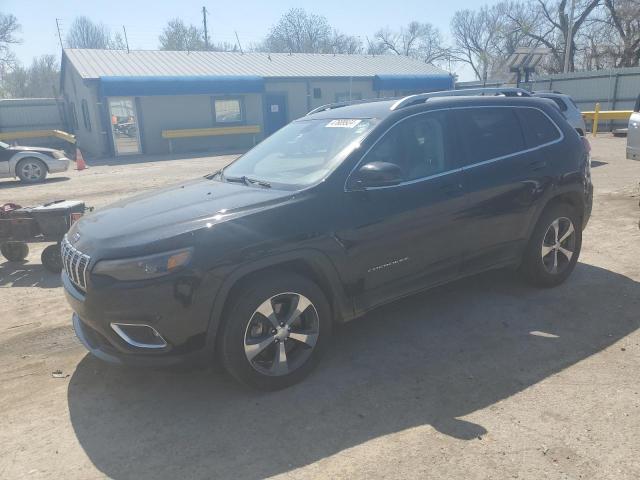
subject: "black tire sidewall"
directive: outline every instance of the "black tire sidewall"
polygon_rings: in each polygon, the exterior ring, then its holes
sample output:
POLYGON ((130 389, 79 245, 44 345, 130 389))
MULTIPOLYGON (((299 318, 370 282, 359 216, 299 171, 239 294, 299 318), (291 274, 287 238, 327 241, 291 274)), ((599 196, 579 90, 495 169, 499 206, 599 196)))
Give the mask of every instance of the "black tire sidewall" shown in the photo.
POLYGON ((13 262, 18 262, 23 261, 27 257, 29 253, 29 249, 27 243, 17 242, 7 242, 0 245, 0 252, 8 261, 13 262))
POLYGON ((22 182, 27 183, 37 183, 41 182, 45 180, 47 175, 47 167, 45 163, 41 160, 36 158, 24 158, 17 163, 16 167, 16 171, 17 175, 22 182), (21 173, 21 166, 26 162, 39 163, 42 169, 43 174, 39 179, 33 180, 24 178, 21 173))
POLYGON ((48 245, 42 252, 41 257, 41 261, 44 267, 49 271, 53 273, 60 273, 62 270, 62 262, 59 245, 48 245))
POLYGON ((331 309, 322 290, 314 283, 301 275, 285 272, 258 276, 248 282, 235 293, 225 313, 218 342, 219 356, 226 370, 237 379, 248 386, 263 390, 278 390, 299 382, 314 369, 329 343, 332 327, 331 309), (244 337, 247 325, 256 308, 265 300, 273 296, 285 292, 295 292, 306 296, 315 306, 319 320, 319 337, 311 355, 303 365, 287 375, 276 377, 261 374, 253 368, 246 357, 244 349, 244 337))
POLYGON ((570 204, 560 203, 548 207, 542 214, 533 232, 524 255, 522 267, 522 271, 530 282, 536 285, 544 287, 552 287, 561 284, 570 276, 576 265, 581 251, 582 239, 582 223, 581 218, 570 204), (542 261, 540 251, 544 237, 551 223, 561 217, 565 217, 570 219, 573 224, 576 237, 576 241, 574 254, 566 268, 561 272, 557 274, 553 274, 547 271, 542 261))

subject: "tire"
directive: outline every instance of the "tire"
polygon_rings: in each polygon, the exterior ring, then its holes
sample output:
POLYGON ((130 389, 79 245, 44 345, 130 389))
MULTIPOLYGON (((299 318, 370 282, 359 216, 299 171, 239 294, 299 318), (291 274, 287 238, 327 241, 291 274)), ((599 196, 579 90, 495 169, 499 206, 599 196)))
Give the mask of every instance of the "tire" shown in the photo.
POLYGON ((288 272, 272 272, 252 278, 243 284, 230 300, 225 312, 218 340, 218 354, 226 371, 242 383, 254 388, 264 390, 276 390, 288 387, 304 379, 316 366, 330 339, 332 327, 331 309, 321 289, 307 278, 288 272), (297 316, 293 313, 295 306, 303 305, 302 312, 297 316))
POLYGON ((22 242, 7 242, 0 245, 0 252, 8 261, 13 262, 21 262, 27 257, 29 253, 29 249, 27 244, 22 242))
POLYGON ((582 224, 580 215, 570 205, 562 203, 549 206, 542 214, 533 232, 523 257, 521 271, 526 279, 532 284, 543 287, 552 287, 563 283, 573 271, 578 260, 581 249, 582 239, 582 224))
POLYGON ((36 183, 44 181, 47 175, 47 168, 43 161, 36 158, 24 158, 18 162, 16 169, 16 173, 22 182, 27 183, 36 183))
POLYGON ((58 244, 47 246, 42 252, 41 256, 41 260, 44 267, 49 271, 53 273, 60 273, 63 269, 60 245, 58 244))

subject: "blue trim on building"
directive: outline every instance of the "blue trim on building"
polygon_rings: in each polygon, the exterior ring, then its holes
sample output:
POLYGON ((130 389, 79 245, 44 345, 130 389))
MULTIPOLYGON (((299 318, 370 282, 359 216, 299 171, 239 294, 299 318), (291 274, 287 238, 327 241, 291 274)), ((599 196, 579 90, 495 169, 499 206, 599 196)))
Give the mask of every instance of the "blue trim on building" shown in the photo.
POLYGON ((263 77, 254 76, 195 76, 173 77, 154 77, 150 76, 134 77, 113 77, 100 77, 100 97, 127 96, 150 96, 173 95, 222 94, 261 93, 265 90, 263 77))
POLYGON ((401 90, 426 92, 433 91, 449 90, 454 88, 454 80, 452 75, 434 75, 430 74, 418 75, 386 75, 376 75, 373 79, 373 87, 374 91, 389 90, 401 90))

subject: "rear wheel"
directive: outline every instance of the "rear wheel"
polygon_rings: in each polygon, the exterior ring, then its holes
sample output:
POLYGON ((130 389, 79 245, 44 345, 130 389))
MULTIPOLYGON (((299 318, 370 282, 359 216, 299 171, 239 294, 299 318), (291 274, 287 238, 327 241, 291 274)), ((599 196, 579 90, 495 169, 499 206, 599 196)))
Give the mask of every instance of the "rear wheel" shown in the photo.
POLYGON ((7 242, 0 245, 0 252, 8 261, 13 262, 18 262, 23 261, 27 257, 29 253, 29 249, 27 244, 22 242, 7 242))
POLYGON ((46 177, 47 173, 46 165, 41 160, 34 158, 26 158, 19 161, 16 167, 16 173, 22 182, 29 183, 35 183, 43 181, 46 177))
POLYGON ((576 213, 574 208, 567 204, 556 204, 544 211, 535 228, 525 252, 521 268, 522 272, 530 282, 540 286, 549 287, 555 286, 565 281, 575 267, 580 253, 582 240, 582 227, 580 217, 576 213))
POLYGON ((318 362, 331 334, 331 318, 330 308, 322 291, 310 280, 292 273, 283 272, 256 277, 247 283, 233 296, 225 317, 219 342, 220 356, 226 370, 238 380, 252 387, 265 390, 275 390, 287 387, 300 381, 309 374, 318 362))

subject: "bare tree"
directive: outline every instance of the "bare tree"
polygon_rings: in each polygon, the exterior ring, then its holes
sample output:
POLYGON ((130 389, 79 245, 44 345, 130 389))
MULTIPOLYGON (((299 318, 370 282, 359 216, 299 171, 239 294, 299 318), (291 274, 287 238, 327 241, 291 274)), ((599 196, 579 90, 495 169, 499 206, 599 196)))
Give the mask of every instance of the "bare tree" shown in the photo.
POLYGON ((302 8, 292 8, 282 16, 276 24, 271 28, 269 33, 259 49, 274 52, 307 53, 356 53, 362 50, 362 42, 356 37, 345 35, 332 29, 328 21, 324 16, 308 13, 302 8))
POLYGON ((205 50, 205 45, 203 31, 194 25, 186 25, 180 18, 174 18, 169 21, 159 38, 161 50, 190 51, 205 50))
POLYGON ((116 35, 116 42, 112 37, 109 28, 101 23, 94 23, 90 18, 83 16, 75 18, 66 36, 66 43, 68 48, 103 49, 116 49, 124 47, 121 37, 119 42, 117 41, 118 35, 116 35))
POLYGON ((393 53, 397 55, 412 57, 421 59, 428 63, 435 63, 449 57, 449 50, 443 46, 443 42, 439 30, 429 23, 422 23, 414 21, 396 31, 393 31, 387 27, 376 32, 374 38, 378 45, 379 50, 385 53, 393 53))
POLYGON ((615 62, 616 66, 623 67, 631 67, 638 66, 640 62, 640 2, 637 0, 604 0, 604 4, 609 15, 608 22, 613 28, 619 38, 618 42, 612 43, 611 47, 612 53, 618 57, 615 62))
POLYGON ((500 11, 495 7, 485 6, 476 11, 468 10, 459 11, 454 14, 451 24, 451 34, 454 41, 453 53, 457 61, 468 64, 472 69, 479 80, 486 80, 490 74, 501 60, 500 53, 496 47, 500 33, 503 19, 500 11))
POLYGON ((599 6, 602 0, 576 0, 571 38, 569 38, 570 12, 570 8, 568 5, 568 0, 537 0, 541 12, 549 31, 546 37, 538 36, 536 39, 545 46, 551 49, 556 58, 562 58, 562 64, 564 64, 564 56, 569 50, 569 71, 575 70, 575 54, 577 50, 575 39, 584 23, 591 14, 595 8, 599 6), (570 50, 567 45, 571 45, 570 50))
POLYGON ((26 68, 20 65, 18 65, 9 73, 4 77, 3 82, 2 96, 10 98, 37 98, 57 96, 60 72, 58 63, 54 55, 44 55, 34 59, 30 67, 26 68))
POLYGON ((0 78, 2 78, 3 73, 9 70, 15 64, 15 58, 10 46, 21 42, 16 36, 20 29, 20 26, 15 15, 0 13, 0 78))
POLYGON ((187 25, 179 18, 174 18, 169 21, 159 37, 159 50, 186 51, 202 51, 206 50, 213 51, 237 51, 239 46, 226 42, 212 43, 210 38, 208 47, 204 40, 204 31, 198 27, 191 24, 187 25))

